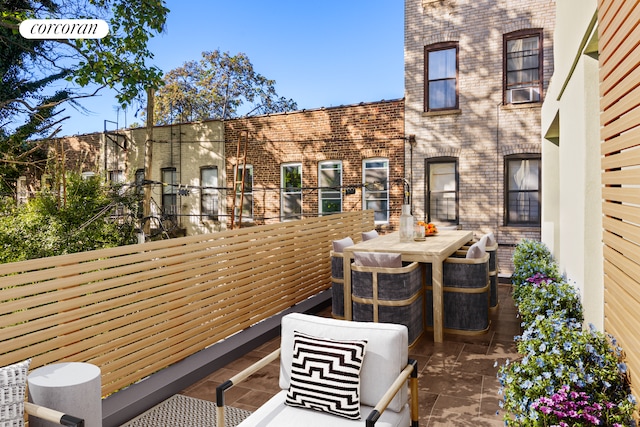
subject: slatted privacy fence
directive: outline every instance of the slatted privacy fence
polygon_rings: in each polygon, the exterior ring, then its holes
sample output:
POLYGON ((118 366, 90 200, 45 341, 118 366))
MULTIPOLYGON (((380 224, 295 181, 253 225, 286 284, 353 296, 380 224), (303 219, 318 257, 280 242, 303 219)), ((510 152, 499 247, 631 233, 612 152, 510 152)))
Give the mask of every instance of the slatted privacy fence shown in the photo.
POLYGON ((329 288, 330 284, 330 252, 333 240, 357 235, 374 227, 373 211, 347 213, 148 243, 8 264, 0 265, 0 366, 31 358, 33 368, 54 362, 79 361, 94 363, 102 369, 102 396, 108 395, 329 288))
POLYGON ((639 392, 636 380, 640 374, 640 341, 636 338, 640 327, 640 228, 640 57, 637 46, 640 42, 640 5, 639 1, 613 0, 598 0, 601 115, 602 163, 604 248, 605 330, 614 335, 625 351, 635 395, 639 392))

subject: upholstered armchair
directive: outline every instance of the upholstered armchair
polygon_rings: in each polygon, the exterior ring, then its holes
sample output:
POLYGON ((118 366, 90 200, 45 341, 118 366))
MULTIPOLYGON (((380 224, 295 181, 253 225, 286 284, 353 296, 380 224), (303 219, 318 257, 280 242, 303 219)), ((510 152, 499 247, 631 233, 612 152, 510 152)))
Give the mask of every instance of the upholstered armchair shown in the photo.
POLYGON ((408 359, 408 331, 405 325, 365 322, 355 322, 296 313, 283 316, 281 326, 281 343, 280 348, 219 386, 216 391, 217 419, 218 426, 224 427, 224 392, 275 360, 280 359, 279 392, 242 422, 238 427, 263 426, 283 427, 288 426, 321 427, 363 426, 418 426, 418 385, 416 362, 408 359))

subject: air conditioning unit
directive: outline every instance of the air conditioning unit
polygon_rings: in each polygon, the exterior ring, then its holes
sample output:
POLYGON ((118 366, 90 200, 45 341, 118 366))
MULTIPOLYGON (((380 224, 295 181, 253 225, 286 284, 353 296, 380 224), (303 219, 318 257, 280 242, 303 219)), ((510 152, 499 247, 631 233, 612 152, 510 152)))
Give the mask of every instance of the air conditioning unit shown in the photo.
POLYGON ((540 101, 540 96, 538 87, 528 87, 526 88, 521 88, 511 89, 507 91, 507 103, 514 104, 534 102, 540 101))

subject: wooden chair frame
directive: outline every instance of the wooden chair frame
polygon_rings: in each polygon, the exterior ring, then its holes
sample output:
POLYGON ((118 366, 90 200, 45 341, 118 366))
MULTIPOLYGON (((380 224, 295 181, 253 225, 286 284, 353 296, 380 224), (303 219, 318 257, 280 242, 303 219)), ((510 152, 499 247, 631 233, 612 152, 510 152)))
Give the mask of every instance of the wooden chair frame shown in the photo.
MULTIPOLYGON (((407 364, 396 379, 366 418, 365 427, 373 427, 382 414, 394 397, 408 381, 411 393, 410 399, 411 417, 411 427, 418 427, 419 423, 418 416, 418 376, 417 363, 414 359, 409 359, 407 364)), ((226 427, 225 420, 225 412, 224 395, 225 391, 240 383, 272 362, 278 360, 280 353, 279 348, 253 364, 220 385, 216 388, 217 424, 218 427, 226 427)))

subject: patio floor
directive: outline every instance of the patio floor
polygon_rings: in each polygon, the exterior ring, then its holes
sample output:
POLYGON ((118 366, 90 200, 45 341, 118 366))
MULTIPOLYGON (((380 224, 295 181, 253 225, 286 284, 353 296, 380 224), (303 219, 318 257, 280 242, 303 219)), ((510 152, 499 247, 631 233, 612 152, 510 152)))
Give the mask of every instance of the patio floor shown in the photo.
MULTIPOLYGON (((517 356, 513 337, 521 332, 512 298, 510 284, 499 284, 498 289, 499 306, 491 313, 491 326, 488 333, 477 336, 469 336, 445 334, 443 343, 434 344, 432 334, 427 332, 410 352, 410 356, 418 361, 420 373, 419 378, 420 426, 503 426, 502 415, 495 415, 499 408, 499 383, 496 377, 497 369, 494 365, 497 360, 499 366, 508 358, 513 359, 517 356)), ((270 398, 278 389, 279 365, 274 362, 239 385, 226 392, 225 399, 228 405, 253 411, 270 398)), ((274 339, 181 392, 181 394, 215 402, 215 388, 238 372, 277 348, 280 339, 274 339)), ((318 315, 330 316, 330 307, 318 315)))

